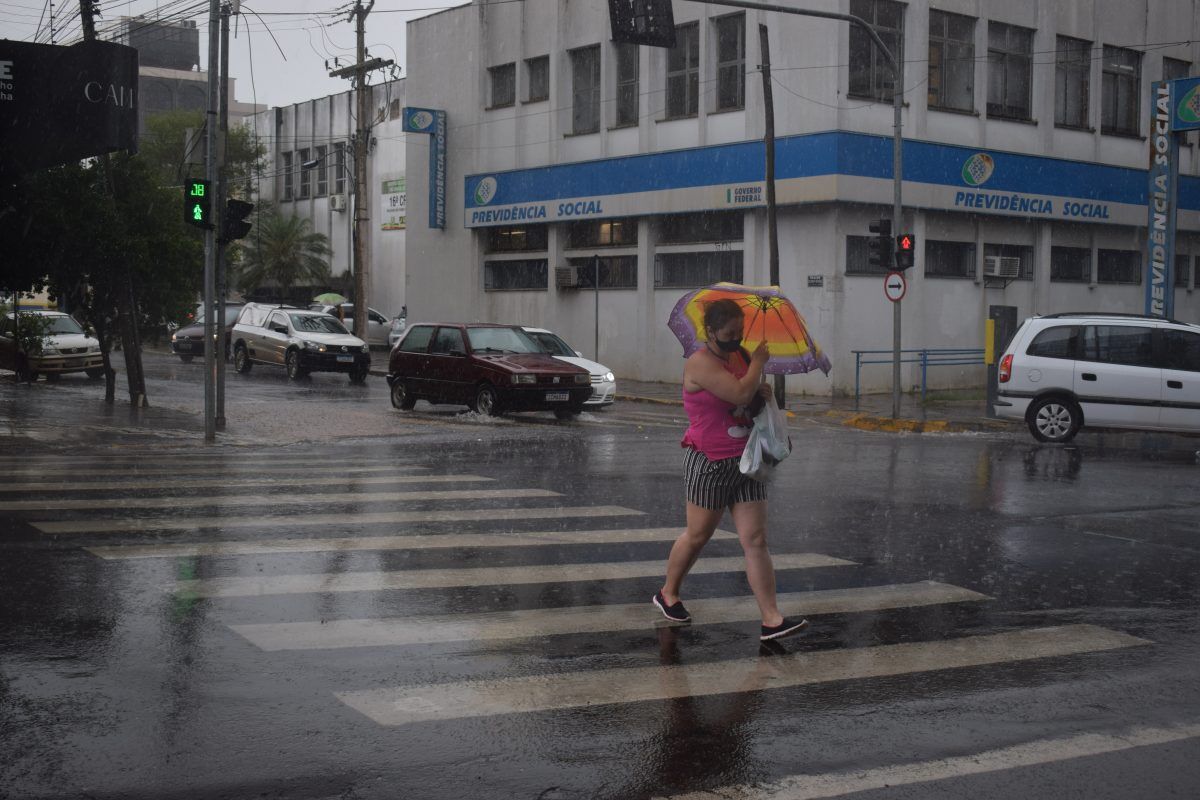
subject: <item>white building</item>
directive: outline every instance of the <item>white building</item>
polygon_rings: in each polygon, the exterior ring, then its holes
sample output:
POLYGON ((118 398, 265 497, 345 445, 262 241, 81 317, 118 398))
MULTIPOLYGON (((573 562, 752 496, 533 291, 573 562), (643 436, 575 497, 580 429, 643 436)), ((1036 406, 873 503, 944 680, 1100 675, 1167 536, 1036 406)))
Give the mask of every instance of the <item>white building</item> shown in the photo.
MULTIPOLYGON (((276 203, 281 214, 302 216, 312 221, 312 230, 327 235, 332 252, 330 267, 333 276, 353 271, 353 221, 355 204, 353 163, 356 104, 354 92, 349 91, 259 113, 245 121, 266 149, 267 170, 261 175, 255 192, 260 199, 276 203)), ((405 241, 406 231, 405 142, 400 119, 404 101, 404 79, 372 85, 369 106, 373 112, 367 162, 367 220, 365 224, 364 259, 368 267, 368 305, 390 318, 398 314, 405 303, 405 241)))
MULTIPOLYGON (((593 292, 555 286, 558 266, 586 267, 579 275, 561 274, 590 286, 590 257, 602 255, 599 358, 626 378, 678 380, 681 349, 666 324, 672 306, 688 289, 726 278, 759 286, 769 279, 764 182, 764 112, 759 25, 767 25, 775 112, 781 284, 834 364, 833 374, 789 378, 789 392, 854 391, 854 350, 891 348, 892 308, 868 259, 869 223, 892 214, 892 115, 890 74, 865 33, 844 22, 675 1, 676 47, 672 50, 614 44, 606 4, 541 0, 496 4, 476 1, 408 24, 408 103, 448 113, 446 227, 428 226, 428 156, 423 135, 410 140, 408 175, 411 189, 408 296, 411 319, 508 321, 554 328, 591 357, 593 292)), ((1191 75, 1200 52, 1200 17, 1195 0, 1066 0, 1062 2, 955 0, 801 0, 805 8, 858 15, 872 22, 888 46, 904 43, 904 218, 895 229, 915 234, 919 246, 902 307, 904 348, 981 347, 991 307, 1012 307, 1018 316, 1072 310, 1143 312, 1146 290, 1147 172, 1151 81, 1191 75), (1016 278, 985 277, 1015 268, 1016 278)), ((1175 318, 1200 321, 1194 262, 1200 251, 1200 185, 1194 136, 1182 152, 1175 318)), ((932 385, 980 384, 982 367, 944 367, 930 372, 932 385)), ((890 367, 864 368, 865 390, 890 388, 890 367)), ((919 379, 919 369, 907 367, 905 389, 919 379)))

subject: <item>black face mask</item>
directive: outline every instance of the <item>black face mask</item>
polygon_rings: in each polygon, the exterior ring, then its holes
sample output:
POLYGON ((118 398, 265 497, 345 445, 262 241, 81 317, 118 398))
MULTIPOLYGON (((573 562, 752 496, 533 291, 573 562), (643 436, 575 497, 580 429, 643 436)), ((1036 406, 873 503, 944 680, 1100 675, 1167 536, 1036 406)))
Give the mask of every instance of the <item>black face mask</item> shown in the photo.
POLYGON ((714 337, 713 341, 720 350, 727 353, 731 353, 738 352, 741 347, 742 339, 738 338, 725 341, 719 340, 714 337))

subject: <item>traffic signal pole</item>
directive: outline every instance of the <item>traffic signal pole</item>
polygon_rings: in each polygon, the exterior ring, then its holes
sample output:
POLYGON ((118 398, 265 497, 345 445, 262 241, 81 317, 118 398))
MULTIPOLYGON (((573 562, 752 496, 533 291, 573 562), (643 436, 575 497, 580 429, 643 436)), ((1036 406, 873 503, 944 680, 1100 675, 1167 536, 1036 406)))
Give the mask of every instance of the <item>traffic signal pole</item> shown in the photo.
MULTIPOLYGON (((213 338, 216 330, 214 308, 216 259, 217 242, 215 227, 210 225, 204 231, 204 314, 205 318, 204 337, 205 372, 204 403, 205 443, 213 443, 216 437, 215 394, 216 355, 213 338)), ((219 39, 220 35, 219 0, 209 0, 208 100, 206 115, 206 138, 207 152, 205 164, 205 175, 210 187, 217 184, 218 107, 219 39)))
MULTIPOLYGON (((226 172, 228 133, 228 88, 229 34, 230 16, 237 9, 232 10, 228 2, 221 7, 220 43, 220 62, 219 123, 220 143, 218 155, 217 212, 217 231, 224 231, 227 214, 228 181, 226 172)), ((225 368, 226 336, 224 323, 227 288, 226 244, 223 236, 218 236, 215 269, 216 308, 215 369, 215 396, 214 425, 217 430, 225 429, 225 368)))

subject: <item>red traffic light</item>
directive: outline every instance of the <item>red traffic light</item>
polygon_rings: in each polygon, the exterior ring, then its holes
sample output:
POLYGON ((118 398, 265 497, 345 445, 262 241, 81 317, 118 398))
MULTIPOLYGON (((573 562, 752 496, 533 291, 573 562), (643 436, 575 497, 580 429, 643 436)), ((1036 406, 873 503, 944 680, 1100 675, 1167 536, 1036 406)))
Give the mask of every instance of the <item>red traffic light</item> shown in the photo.
POLYGON ((911 235, 901 235, 897 237, 897 246, 900 251, 911 251, 913 248, 913 239, 911 235))
POLYGON ((902 270, 908 269, 914 265, 915 257, 915 236, 911 234, 901 234, 896 236, 895 243, 896 241, 895 263, 897 269, 902 270))

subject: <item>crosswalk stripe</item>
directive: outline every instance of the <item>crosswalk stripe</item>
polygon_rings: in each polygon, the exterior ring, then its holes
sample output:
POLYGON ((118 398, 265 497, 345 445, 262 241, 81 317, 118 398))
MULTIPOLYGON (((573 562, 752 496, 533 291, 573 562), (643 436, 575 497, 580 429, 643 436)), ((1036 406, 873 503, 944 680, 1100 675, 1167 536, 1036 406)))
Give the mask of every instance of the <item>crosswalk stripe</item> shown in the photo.
MULTIPOLYGON (((3 475, 8 480, 38 479, 47 477, 72 476, 84 485, 91 478, 125 477, 134 478, 161 476, 221 475, 234 479, 244 476, 260 476, 267 465, 236 462, 223 465, 198 465, 182 464, 175 467, 156 467, 146 468, 139 465, 105 465, 101 467, 89 465, 67 469, 42 469, 34 467, 8 471, 3 475)), ((298 466, 274 464, 270 466, 271 474, 293 475, 300 476, 315 474, 327 475, 332 473, 338 475, 417 471, 428 468, 405 465, 351 466, 340 466, 333 468, 319 462, 306 466, 298 466)))
POLYGON ((905 763, 849 772, 794 775, 772 783, 728 786, 671 796, 669 800, 818 800, 901 786, 908 786, 961 777, 1006 771, 1120 752, 1131 749, 1172 743, 1200 737, 1200 724, 1184 724, 1164 727, 1137 727, 1119 734, 1092 732, 1063 738, 1038 740, 967 755, 916 763, 905 763))
POLYGON ((1079 624, 1017 631, 928 642, 914 642, 863 648, 798 653, 770 658, 756 657, 691 664, 594 670, 334 693, 339 700, 381 725, 394 726, 430 721, 578 708, 599 705, 757 691, 1023 661, 1116 649, 1148 644, 1146 640, 1091 625, 1079 624))
MULTIPOLYGON (((438 534, 418 534, 399 536, 281 539, 240 542, 215 542, 137 545, 99 546, 84 548, 93 554, 107 560, 122 560, 167 557, 234 556, 336 551, 417 550, 474 547, 509 547, 574 544, 604 544, 642 542, 673 541, 683 530, 679 527, 664 528, 610 529, 571 531, 518 531, 498 533, 438 534)), ((737 539, 736 533, 718 530, 714 534, 713 539, 737 539)))
MULTIPOLYGON (((645 630, 669 623, 647 602, 628 604, 556 608, 472 614, 410 616, 385 619, 354 619, 266 624, 230 625, 231 629, 264 651, 321 649, 442 643, 454 641, 480 641, 567 634, 645 630)), ((990 599, 986 595, 951 585, 928 581, 918 583, 778 594, 779 606, 805 616, 822 614, 853 613, 990 599)), ((687 605, 695 624, 715 624, 757 621, 760 612, 753 596, 738 597, 689 600, 687 605)))
POLYGON ((645 512, 618 506, 553 506, 545 507, 462 509, 435 511, 400 511, 346 514, 292 514, 284 516, 250 517, 241 516, 221 517, 187 517, 99 520, 38 521, 28 523, 45 534, 82 533, 106 533, 214 528, 307 527, 312 526, 446 522, 557 519, 588 517, 639 516, 645 512))
MULTIPOLYGON (((406 475, 372 476, 345 478, 335 473, 320 478, 231 478, 175 480, 130 481, 112 481, 0 484, 0 492, 17 492, 40 491, 69 492, 103 490, 223 488, 260 487, 288 487, 309 486, 346 487, 400 483, 443 483, 459 481, 481 482, 494 480, 486 477, 466 475, 406 475)), ((409 468, 397 468, 403 472, 409 468)))
MULTIPOLYGON (((246 464, 278 466, 282 459, 293 457, 308 457, 309 454, 296 451, 279 451, 273 454, 248 455, 244 452, 230 452, 225 455, 198 455, 193 452, 166 454, 158 452, 139 455, 121 454, 96 454, 55 457, 39 456, 0 458, 0 470, 6 467, 33 468, 41 466, 54 467, 68 467, 85 470, 97 465, 106 467, 123 465, 133 467, 145 465, 164 466, 183 466, 201 464, 236 466, 246 464)), ((318 463, 322 465, 362 465, 365 457, 327 458, 322 457, 318 463)))
MULTIPOLYGON (((661 576, 665 568, 665 558, 648 561, 582 563, 504 567, 492 566, 472 568, 409 570, 268 576, 231 577, 177 581, 176 592, 197 597, 243 597, 272 595, 460 587, 469 586, 527 584, 612 580, 661 576)), ((853 562, 817 554, 783 554, 772 556, 776 569, 797 569, 853 565, 853 562)), ((744 557, 738 556, 700 559, 689 574, 710 574, 744 570, 744 557)))
POLYGON ((135 509, 246 506, 275 506, 283 502, 290 506, 303 505, 328 505, 342 503, 366 503, 396 501, 421 501, 558 497, 560 493, 543 489, 425 490, 417 491, 345 493, 278 493, 270 495, 220 495, 172 497, 105 498, 49 500, 0 501, 0 511, 28 510, 135 509))

